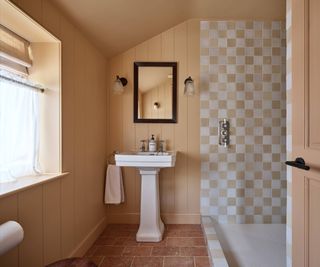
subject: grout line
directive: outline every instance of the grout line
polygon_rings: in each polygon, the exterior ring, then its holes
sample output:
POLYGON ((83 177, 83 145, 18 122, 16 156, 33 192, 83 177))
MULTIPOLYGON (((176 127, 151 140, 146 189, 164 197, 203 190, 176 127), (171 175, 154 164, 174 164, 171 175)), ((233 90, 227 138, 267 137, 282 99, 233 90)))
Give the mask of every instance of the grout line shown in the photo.
POLYGON ((102 256, 102 260, 101 258, 99 265, 98 263, 98 267, 102 266, 103 261, 104 263, 105 256, 102 256))
POLYGON ((130 267, 133 266, 133 262, 134 262, 135 257, 134 255, 131 261, 130 267))

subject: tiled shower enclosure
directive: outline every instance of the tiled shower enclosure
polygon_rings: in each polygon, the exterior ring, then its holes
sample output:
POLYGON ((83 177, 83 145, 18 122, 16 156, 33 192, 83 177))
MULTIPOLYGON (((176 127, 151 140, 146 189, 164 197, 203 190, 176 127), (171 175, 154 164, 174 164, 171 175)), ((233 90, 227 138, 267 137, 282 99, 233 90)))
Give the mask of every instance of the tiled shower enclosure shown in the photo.
POLYGON ((277 21, 270 22, 252 21, 201 21, 201 113, 201 209, 202 215, 209 215, 221 223, 286 223, 286 168, 283 163, 286 159, 286 87, 285 83, 286 45, 285 23, 277 21), (224 118, 229 119, 231 127, 231 145, 227 148, 218 145, 218 121, 224 118))

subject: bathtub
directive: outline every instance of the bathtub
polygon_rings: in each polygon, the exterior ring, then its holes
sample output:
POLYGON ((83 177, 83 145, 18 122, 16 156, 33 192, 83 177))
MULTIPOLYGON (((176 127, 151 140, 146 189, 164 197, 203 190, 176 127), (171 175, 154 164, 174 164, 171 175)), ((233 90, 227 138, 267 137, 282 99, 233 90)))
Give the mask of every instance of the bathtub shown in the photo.
POLYGON ((214 267, 285 267, 286 265, 286 228, 285 224, 218 224, 210 217, 202 217, 202 226, 207 239, 208 248, 214 267))

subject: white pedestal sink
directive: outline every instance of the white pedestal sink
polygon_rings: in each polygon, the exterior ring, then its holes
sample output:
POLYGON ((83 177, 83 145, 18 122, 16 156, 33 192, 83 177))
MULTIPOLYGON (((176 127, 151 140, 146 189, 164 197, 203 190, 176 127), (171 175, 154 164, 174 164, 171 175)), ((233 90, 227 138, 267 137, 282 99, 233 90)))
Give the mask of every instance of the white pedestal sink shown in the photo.
POLYGON ((141 177, 141 199, 140 222, 139 230, 136 235, 136 240, 140 242, 157 242, 161 241, 164 230, 164 225, 160 217, 159 185, 159 174, 160 168, 174 167, 176 158, 176 152, 161 152, 157 153, 145 152, 127 152, 123 153, 117 154, 115 156, 116 165, 126 167, 135 167, 139 169, 141 177))

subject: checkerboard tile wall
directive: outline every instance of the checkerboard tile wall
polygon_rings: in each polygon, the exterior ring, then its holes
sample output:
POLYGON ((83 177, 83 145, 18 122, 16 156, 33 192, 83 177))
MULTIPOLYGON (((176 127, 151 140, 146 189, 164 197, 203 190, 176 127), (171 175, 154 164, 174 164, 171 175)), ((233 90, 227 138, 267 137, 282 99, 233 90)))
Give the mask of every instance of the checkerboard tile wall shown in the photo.
POLYGON ((212 216, 221 223, 284 223, 286 219, 286 168, 283 163, 286 159, 286 91, 285 82, 286 72, 285 68, 286 58, 286 35, 284 22, 238 21, 201 21, 201 87, 200 91, 201 111, 201 209, 202 215, 208 215, 212 216), (231 126, 231 145, 227 149, 218 145, 218 121, 224 118, 228 118, 231 126))

